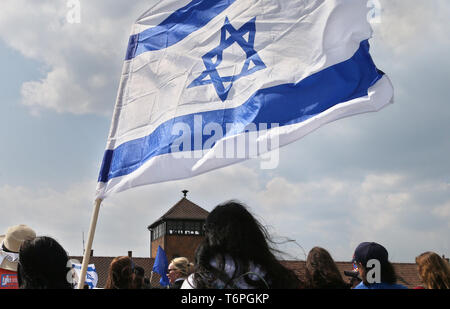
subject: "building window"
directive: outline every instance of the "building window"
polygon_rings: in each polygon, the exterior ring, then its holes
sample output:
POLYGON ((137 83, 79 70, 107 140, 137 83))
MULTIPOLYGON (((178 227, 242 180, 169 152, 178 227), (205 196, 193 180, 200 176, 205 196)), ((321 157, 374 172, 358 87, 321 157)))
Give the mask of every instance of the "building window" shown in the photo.
POLYGON ((165 235, 165 222, 162 223, 152 230, 152 241, 157 239, 165 235))
POLYGON ((175 228, 176 234, 180 235, 183 234, 184 229, 183 222, 184 221, 176 221, 176 226, 175 228))
POLYGON ((170 221, 168 221, 167 224, 167 233, 170 235, 174 234, 174 228, 175 230, 174 222, 170 221))
POLYGON ((168 221, 167 224, 167 231, 166 233, 170 235, 195 235, 199 236, 204 234, 202 228, 202 227, 204 223, 203 221, 190 221, 177 220, 173 221, 168 221))
POLYGON ((194 230, 194 234, 197 235, 201 235, 202 233, 202 223, 200 222, 195 222, 194 225, 195 226, 194 230))
POLYGON ((187 222, 185 223, 185 227, 184 234, 187 235, 192 235, 196 232, 194 230, 195 223, 193 222, 187 222))
POLYGON ((168 229, 168 234, 171 235, 182 235, 184 230, 183 221, 168 221, 167 225, 168 229))

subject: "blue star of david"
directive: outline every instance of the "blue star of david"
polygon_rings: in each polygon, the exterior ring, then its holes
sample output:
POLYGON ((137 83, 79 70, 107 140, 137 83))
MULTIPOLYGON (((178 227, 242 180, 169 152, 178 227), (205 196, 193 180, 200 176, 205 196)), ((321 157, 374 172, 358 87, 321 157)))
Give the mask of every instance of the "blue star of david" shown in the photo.
POLYGON ((237 30, 232 26, 227 16, 225 22, 221 30, 221 37, 220 44, 202 57, 206 69, 187 87, 189 88, 209 84, 213 84, 218 95, 221 100, 225 101, 232 86, 235 81, 245 76, 249 75, 265 68, 266 66, 258 55, 254 47, 255 35, 256 29, 255 24, 256 18, 253 18, 237 30), (226 76, 221 77, 216 69, 222 61, 224 50, 236 42, 246 54, 246 59, 241 71, 238 75, 226 76), (248 41, 243 37, 248 33, 248 41), (231 83, 226 87, 223 84, 229 82, 231 83), (254 65, 249 69, 250 64, 254 65), (227 32, 229 36, 227 39, 227 32))

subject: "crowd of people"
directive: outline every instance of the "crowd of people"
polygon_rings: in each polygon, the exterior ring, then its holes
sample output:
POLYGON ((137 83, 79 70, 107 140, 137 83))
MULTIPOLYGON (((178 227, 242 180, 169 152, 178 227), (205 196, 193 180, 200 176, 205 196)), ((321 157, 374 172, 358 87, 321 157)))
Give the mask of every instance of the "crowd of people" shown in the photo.
MULTIPOLYGON (((245 205, 235 201, 230 201, 216 206, 206 219, 204 240, 196 250, 194 264, 184 257, 177 257, 170 261, 167 270, 167 275, 172 289, 352 289, 406 289, 407 287, 397 283, 397 278, 394 268, 389 260, 386 248, 376 242, 363 242, 355 249, 353 259, 353 270, 344 273, 352 279, 345 281, 330 253, 325 248, 313 247, 307 256, 305 274, 300 276, 283 265, 276 256, 279 253, 267 230, 251 213, 245 205)), ((1 288, 42 289, 73 289, 74 285, 68 276, 71 265, 66 251, 55 239, 45 236, 39 236, 27 225, 18 225, 9 228, 4 236, 0 236, 0 266, 1 288)), ((121 256, 113 259, 110 265, 105 289, 137 289, 152 288, 143 268, 135 265, 131 257, 121 256)), ((425 252, 416 257, 418 273, 423 285, 416 288, 431 289, 450 289, 450 269, 449 262, 434 252, 425 252)))

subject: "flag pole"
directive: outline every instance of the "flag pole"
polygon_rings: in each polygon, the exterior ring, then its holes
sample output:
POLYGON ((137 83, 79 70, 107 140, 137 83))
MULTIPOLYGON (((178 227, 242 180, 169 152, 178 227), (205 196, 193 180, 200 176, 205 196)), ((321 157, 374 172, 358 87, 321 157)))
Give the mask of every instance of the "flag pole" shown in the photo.
POLYGON ((90 255, 94 236, 98 217, 100 207, 102 200, 103 199, 96 199, 94 204, 94 208, 93 213, 91 219, 90 228, 88 234, 88 238, 87 243, 84 254, 81 271, 77 289, 83 289, 85 281, 87 269, 89 262, 90 255))

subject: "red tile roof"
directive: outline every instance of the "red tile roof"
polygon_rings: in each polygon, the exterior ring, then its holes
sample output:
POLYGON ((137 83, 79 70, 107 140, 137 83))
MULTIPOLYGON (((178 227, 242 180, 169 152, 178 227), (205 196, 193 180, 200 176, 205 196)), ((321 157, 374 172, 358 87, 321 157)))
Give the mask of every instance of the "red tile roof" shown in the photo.
MULTIPOLYGON (((409 288, 413 288, 421 285, 422 284, 419 276, 416 264, 408 263, 393 263, 394 268, 397 276, 397 283, 407 286, 409 288)), ((306 269, 306 265, 305 261, 282 261, 282 264, 286 267, 293 270, 300 278, 304 278, 306 269)), ((336 262, 338 268, 344 280, 350 282, 350 278, 344 274, 344 271, 352 271, 353 267, 351 262, 336 262)))
POLYGON ((204 220, 209 214, 209 212, 187 199, 184 197, 179 201, 171 208, 161 217, 149 226, 149 228, 153 228, 155 226, 160 222, 164 220, 171 219, 181 219, 200 220, 204 220))
MULTIPOLYGON (((411 288, 421 285, 421 282, 418 273, 416 264, 408 263, 392 263, 396 271, 398 279, 397 283, 399 283, 411 288)), ((107 279, 109 266, 114 257, 102 257, 92 256, 89 263, 95 265, 99 279, 98 282, 97 287, 104 287, 107 279)), ((305 261, 282 261, 282 264, 286 267, 293 270, 300 278, 304 278, 305 274, 305 261)), ((155 259, 139 257, 132 257, 135 264, 144 268, 146 277, 150 278, 153 265, 155 259)), ((352 262, 336 262, 342 276, 346 281, 350 281, 350 278, 344 275, 344 270, 351 271, 352 269, 352 262)), ((155 287, 160 288, 159 282, 160 278, 159 274, 154 273, 152 279, 152 286, 155 287)), ((71 257, 72 259, 76 259, 82 263, 82 257, 71 257)))

